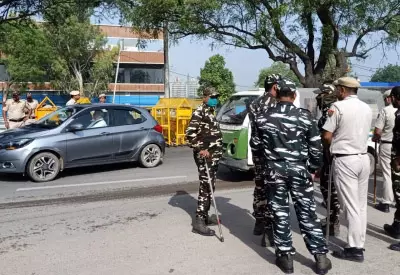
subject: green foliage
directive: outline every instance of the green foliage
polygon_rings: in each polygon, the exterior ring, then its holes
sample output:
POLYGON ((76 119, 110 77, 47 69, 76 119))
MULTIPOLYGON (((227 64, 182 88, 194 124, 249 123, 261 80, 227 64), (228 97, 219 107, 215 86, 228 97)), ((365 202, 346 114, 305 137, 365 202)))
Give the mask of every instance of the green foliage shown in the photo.
POLYGON ((267 75, 274 74, 280 74, 281 76, 286 78, 290 80, 295 83, 298 88, 300 84, 298 77, 290 70, 291 69, 287 66, 288 65, 281 62, 274 62, 269 68, 265 68, 260 70, 258 78, 256 82, 255 83, 256 87, 264 88, 264 82, 267 75))
POLYGON ((193 36, 200 39, 211 38, 213 43, 217 43, 256 50, 265 50, 267 56, 275 62, 281 61, 289 65, 303 86, 308 87, 318 87, 325 79, 329 58, 334 55, 335 63, 335 76, 344 76, 347 72, 347 58, 366 58, 371 51, 379 46, 386 47, 393 47, 399 42, 400 34, 400 4, 398 0, 366 0, 344 1, 340 0, 326 1, 296 0, 266 1, 242 0, 137 0, 131 1, 132 5, 121 5, 121 10, 126 22, 130 22, 137 28, 155 33, 168 21, 169 32, 173 39, 177 40, 189 36, 193 36))
POLYGON ((371 82, 400 82, 400 66, 396 65, 389 64, 383 68, 378 69, 371 78, 371 82))
POLYGON ((205 66, 200 71, 200 77, 199 82, 200 86, 197 93, 201 96, 203 91, 206 87, 213 87, 217 90, 220 95, 219 99, 222 103, 226 101, 235 91, 235 85, 233 79, 233 75, 231 71, 225 67, 225 61, 223 56, 219 55, 215 55, 211 57, 205 62, 205 66))

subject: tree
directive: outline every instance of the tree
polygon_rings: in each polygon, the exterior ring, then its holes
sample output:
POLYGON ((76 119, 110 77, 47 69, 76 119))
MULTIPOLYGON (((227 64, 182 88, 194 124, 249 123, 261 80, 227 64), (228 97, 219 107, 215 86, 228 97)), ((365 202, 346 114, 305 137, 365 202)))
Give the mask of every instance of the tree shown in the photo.
POLYGON ((235 85, 233 79, 233 75, 231 71, 225 67, 225 61, 223 56, 219 55, 214 55, 207 60, 204 67, 200 71, 200 77, 199 82, 200 86, 198 90, 198 94, 202 96, 202 93, 206 87, 214 87, 220 95, 219 99, 222 103, 226 101, 235 91, 235 85))
POLYGON ((295 85, 297 86, 301 85, 300 84, 299 80, 295 74, 291 71, 288 65, 281 62, 274 62, 269 68, 265 68, 260 70, 259 74, 258 79, 255 83, 256 87, 264 88, 264 82, 267 75, 272 74, 279 74, 297 84, 295 85))
POLYGON ((371 82, 400 82, 400 66, 396 65, 389 64, 383 68, 378 69, 371 78, 371 82))
POLYGON ((106 43, 106 39, 101 32, 98 26, 95 26, 90 23, 90 17, 93 13, 93 9, 85 3, 77 2, 77 3, 61 5, 47 10, 44 15, 45 20, 44 27, 45 32, 57 55, 57 60, 53 69, 58 77, 55 85, 65 90, 71 87, 71 85, 79 90, 81 95, 84 95, 84 83, 88 82, 91 74, 90 70, 95 59, 96 55, 105 56, 101 54, 106 43), (75 81, 67 80, 73 78, 75 81))
POLYGON ((346 75, 348 58, 358 58, 365 59, 372 50, 379 46, 386 48, 397 45, 400 34, 400 0, 363 0, 349 1, 333 0, 329 1, 315 0, 282 0, 278 1, 256 0, 167 0, 132 0, 129 9, 122 5, 122 13, 125 19, 133 24, 135 28, 149 31, 160 28, 162 22, 169 21, 169 33, 176 39, 191 36, 202 38, 211 38, 217 43, 255 50, 259 49, 264 50, 270 59, 288 64, 304 87, 318 87, 324 80, 324 72, 327 66, 329 57, 333 55, 335 60, 336 76, 346 75))
POLYGON ((17 22, 13 22, 4 27, 3 25, 3 30, 5 30, 3 38, 4 43, 0 43, 0 51, 5 55, 1 62, 6 66, 7 76, 6 87, 3 91, 3 99, 7 98, 8 89, 15 89, 26 86, 28 81, 35 83, 44 83, 49 73, 51 64, 54 57, 54 52, 47 40, 42 30, 32 21, 29 21, 22 29, 17 22))

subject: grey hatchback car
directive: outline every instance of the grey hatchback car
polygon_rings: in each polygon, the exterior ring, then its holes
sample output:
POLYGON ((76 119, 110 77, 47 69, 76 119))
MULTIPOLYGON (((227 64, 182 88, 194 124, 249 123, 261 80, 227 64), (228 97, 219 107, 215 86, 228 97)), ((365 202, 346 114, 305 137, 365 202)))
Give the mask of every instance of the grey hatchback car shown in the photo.
POLYGON ((139 162, 143 167, 150 168, 159 165, 162 161, 165 150, 165 142, 161 128, 147 110, 127 105, 105 104, 89 104, 87 105, 72 105, 58 110, 46 116, 34 123, 21 128, 10 130, 0 133, 0 173, 18 173, 27 174, 33 181, 40 182, 50 181, 56 178, 59 172, 67 168, 98 165, 122 162, 139 162))

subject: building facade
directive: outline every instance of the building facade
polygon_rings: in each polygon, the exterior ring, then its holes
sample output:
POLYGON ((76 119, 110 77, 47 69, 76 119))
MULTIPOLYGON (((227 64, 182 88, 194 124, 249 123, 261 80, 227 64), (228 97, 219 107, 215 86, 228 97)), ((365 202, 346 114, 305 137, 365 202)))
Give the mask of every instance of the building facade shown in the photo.
MULTIPOLYGON (((117 83, 109 83, 108 101, 112 102, 114 89, 116 94, 115 103, 140 105, 146 107, 156 104, 160 97, 164 97, 164 64, 163 37, 162 33, 157 37, 148 37, 140 39, 140 35, 136 33, 129 27, 113 25, 98 25, 100 29, 107 39, 107 47, 120 45, 121 49, 117 83), (140 47, 144 42, 146 47, 140 47)), ((44 83, 39 85, 28 85, 30 90, 34 96, 47 95, 53 96, 62 93, 59 91, 55 91, 50 85, 50 83, 44 83)), ((5 87, 6 74, 4 66, 0 66, 0 89, 5 87)), ((117 67, 117 57, 114 63, 115 72, 117 67)))

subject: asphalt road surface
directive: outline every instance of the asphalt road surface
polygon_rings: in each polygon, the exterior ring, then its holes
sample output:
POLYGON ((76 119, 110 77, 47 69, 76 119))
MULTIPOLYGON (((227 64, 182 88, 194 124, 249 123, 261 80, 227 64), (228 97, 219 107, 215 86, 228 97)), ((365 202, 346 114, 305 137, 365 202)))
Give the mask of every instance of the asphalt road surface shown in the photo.
MULTIPOLYGON (((162 194, 168 186, 185 184, 188 191, 195 191, 198 187, 198 173, 193 159, 192 150, 187 147, 179 147, 175 148, 167 148, 163 164, 157 167, 149 169, 142 168, 133 163, 129 163, 77 168, 63 171, 57 179, 51 182, 43 183, 36 183, 29 181, 29 179, 20 175, 0 175, 0 209, 2 203, 9 203, 44 200, 53 200, 62 199, 70 200, 71 197, 79 197, 74 200, 94 200, 117 197, 128 197, 153 194, 162 194)), ((217 175, 221 185, 229 187, 246 186, 252 186, 252 175, 248 173, 234 173, 222 167, 217 175)))

